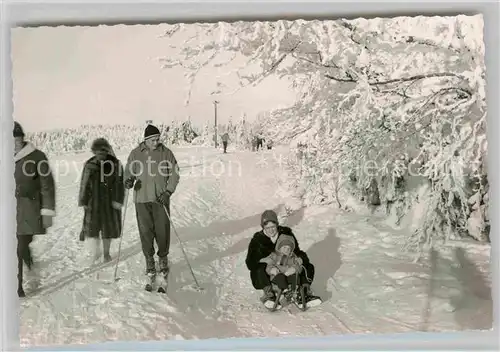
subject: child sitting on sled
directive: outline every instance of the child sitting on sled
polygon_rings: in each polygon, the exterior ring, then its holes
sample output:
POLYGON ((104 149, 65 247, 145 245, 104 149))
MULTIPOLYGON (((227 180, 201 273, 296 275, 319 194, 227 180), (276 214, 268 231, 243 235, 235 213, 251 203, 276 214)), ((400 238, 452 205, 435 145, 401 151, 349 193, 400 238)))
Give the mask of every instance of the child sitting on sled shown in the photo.
POLYGON ((261 263, 267 264, 266 271, 269 276, 274 287, 283 292, 283 293, 288 300, 292 299, 300 284, 298 281, 299 275, 303 269, 296 255, 294 254, 295 244, 293 237, 287 235, 283 235, 279 237, 275 246, 275 251, 268 256, 260 260, 261 263))

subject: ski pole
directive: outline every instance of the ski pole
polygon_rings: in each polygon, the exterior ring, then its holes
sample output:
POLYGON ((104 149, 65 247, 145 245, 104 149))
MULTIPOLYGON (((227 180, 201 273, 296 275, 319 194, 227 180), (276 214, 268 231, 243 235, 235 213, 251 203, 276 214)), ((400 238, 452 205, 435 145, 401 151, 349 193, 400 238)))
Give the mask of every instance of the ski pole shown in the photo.
POLYGON ((124 208, 122 220, 122 224, 120 234, 119 246, 118 250, 117 259, 114 272, 114 281, 117 281, 117 274, 118 266, 120 259, 121 249, 123 237, 124 229, 124 225, 126 217, 126 213, 128 202, 129 191, 128 188, 125 192, 124 204, 124 208))
POLYGON ((168 218, 175 235, 177 238, 184 257, 189 268, 192 276, 198 289, 202 290, 202 288, 199 284, 197 280, 193 270, 186 253, 184 249, 183 244, 178 234, 170 216, 169 212, 166 207, 167 206, 163 205, 164 210, 168 218))

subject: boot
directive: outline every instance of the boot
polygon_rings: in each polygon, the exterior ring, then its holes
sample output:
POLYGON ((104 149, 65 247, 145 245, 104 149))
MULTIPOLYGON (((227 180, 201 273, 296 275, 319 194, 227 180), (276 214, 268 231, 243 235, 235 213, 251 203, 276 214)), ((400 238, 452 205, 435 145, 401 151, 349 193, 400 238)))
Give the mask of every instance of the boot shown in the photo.
POLYGON ((19 261, 18 270, 18 290, 17 288, 18 297, 20 297, 21 298, 26 296, 23 287, 23 265, 22 261, 19 261))
POLYGON ((38 267, 34 264, 32 260, 29 264, 27 262, 27 266, 28 270, 26 273, 25 277, 26 281, 26 285, 27 285, 29 290, 35 290, 40 286, 41 282, 40 271, 38 267))
POLYGON ((168 273, 169 269, 168 258, 168 256, 164 256, 166 257, 159 258, 159 268, 160 272, 164 274, 168 273))
POLYGON ((146 257, 146 273, 147 275, 151 274, 155 274, 156 273, 156 269, 154 257, 146 257))
POLYGON ((152 292, 156 279, 156 269, 154 257, 150 256, 152 257, 145 257, 146 263, 146 279, 145 290, 149 292, 152 292))
POLYGON ((263 289, 263 295, 261 298, 262 303, 265 303, 270 300, 273 301, 274 301, 276 297, 271 285, 267 286, 263 289))

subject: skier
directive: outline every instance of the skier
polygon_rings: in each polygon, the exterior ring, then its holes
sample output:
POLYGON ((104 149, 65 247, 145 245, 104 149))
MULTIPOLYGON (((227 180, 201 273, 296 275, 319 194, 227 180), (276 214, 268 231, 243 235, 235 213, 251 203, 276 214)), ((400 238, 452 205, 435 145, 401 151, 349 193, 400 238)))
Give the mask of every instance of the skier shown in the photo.
POLYGON ((145 287, 148 292, 152 290, 157 277, 154 255, 154 241, 156 240, 160 274, 158 286, 158 291, 165 292, 167 284, 166 280, 169 272, 168 257, 170 244, 170 198, 176 190, 180 177, 178 163, 172 151, 160 142, 160 132, 155 125, 147 125, 144 134, 144 141, 130 153, 125 170, 125 187, 129 189, 134 188, 134 201, 142 248, 146 263, 146 274, 148 278, 148 282, 145 287))
POLYGON ((42 235, 47 233, 47 229, 52 226, 55 214, 55 182, 46 155, 29 142, 25 141, 25 135, 22 127, 18 122, 14 122, 13 134, 15 149, 14 159, 15 167, 14 175, 16 184, 15 195, 16 199, 17 241, 18 273, 18 297, 25 297, 25 292, 23 286, 23 262, 27 265, 31 278, 36 279, 37 274, 30 248, 34 235, 42 235))
POLYGON ((259 134, 257 137, 257 143, 256 150, 259 151, 259 149, 263 149, 263 141, 264 141, 263 137, 259 134))
POLYGON ((91 148, 94 155, 85 162, 81 178, 78 205, 84 208, 84 213, 83 224, 80 236, 81 241, 88 239, 94 241, 94 261, 98 261, 101 256, 101 242, 99 236, 101 236, 105 262, 111 261, 110 250, 111 240, 121 237, 121 211, 124 201, 123 169, 121 164, 114 154, 111 146, 107 140, 103 138, 99 138, 93 141, 91 148))
POLYGON ((221 138, 223 145, 223 153, 227 153, 227 148, 229 139, 229 135, 226 131, 222 136, 221 138))
POLYGON ((251 140, 251 144, 252 152, 256 151, 257 147, 257 136, 254 135, 251 140))
POLYGON ((266 263, 266 272, 270 277, 271 283, 277 286, 284 293, 286 298, 290 301, 294 300, 297 302, 301 302, 300 292, 297 291, 299 282, 298 281, 299 275, 303 269, 299 258, 294 252, 295 242, 292 236, 282 234, 276 242, 275 249, 270 255, 260 260, 259 263, 266 263))
POLYGON ((298 264, 302 266, 304 270, 299 273, 299 282, 305 286, 305 291, 306 295, 305 299, 308 307, 313 307, 321 304, 321 298, 313 295, 310 286, 314 278, 314 267, 305 252, 301 250, 291 228, 284 226, 280 226, 277 215, 273 210, 265 210, 261 216, 261 225, 262 229, 254 234, 249 244, 246 259, 246 265, 250 272, 250 277, 254 288, 258 290, 263 290, 264 294, 261 298, 262 303, 268 308, 271 308, 274 304, 276 297, 269 274, 266 272, 267 264, 259 262, 261 259, 270 255, 275 249, 277 241, 284 235, 290 236, 294 241, 294 248, 293 252, 297 257, 298 264))

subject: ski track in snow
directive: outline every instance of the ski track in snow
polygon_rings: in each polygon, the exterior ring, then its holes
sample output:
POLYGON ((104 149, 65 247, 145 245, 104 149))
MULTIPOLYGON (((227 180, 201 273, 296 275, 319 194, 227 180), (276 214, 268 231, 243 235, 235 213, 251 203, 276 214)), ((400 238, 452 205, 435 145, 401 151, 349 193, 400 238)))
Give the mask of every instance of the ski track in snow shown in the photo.
MULTIPOLYGON (((323 305, 301 313, 294 307, 285 307, 280 311, 271 314, 260 305, 258 292, 253 289, 244 261, 249 240, 259 226, 261 212, 269 207, 280 211, 285 200, 280 198, 276 176, 280 169, 270 151, 257 153, 229 151, 226 156, 212 148, 179 148, 174 150, 181 165, 182 179, 172 201, 172 218, 203 291, 197 292, 191 289, 193 282, 173 230, 170 255, 171 267, 168 295, 144 292, 144 264, 131 194, 128 203, 118 275, 122 280, 113 283, 114 262, 100 267, 92 267, 85 243, 79 241, 83 212, 76 206, 80 172, 74 168, 68 175, 57 177, 57 217, 49 235, 36 237, 33 247, 41 272, 40 290, 32 297, 21 301, 20 320, 21 346, 80 344, 120 340, 204 339, 209 338, 303 336, 360 333, 384 333, 409 332, 424 328, 434 331, 446 331, 491 328, 492 308, 489 278, 489 249, 475 244, 458 244, 472 263, 464 263, 458 269, 449 249, 440 251, 438 273, 434 275, 433 296, 428 322, 423 319, 429 288, 429 263, 413 263, 411 257, 402 253, 399 244, 404 234, 386 224, 382 217, 360 213, 343 213, 332 207, 312 207, 299 211, 287 219, 316 268, 313 290, 324 299, 323 305), (217 173, 223 164, 225 171, 218 177, 212 176, 210 166, 217 173)), ((89 154, 79 154, 71 158, 80 166, 89 154)), ((116 239, 112 245, 112 255, 116 256, 119 243, 116 239)), ((119 152, 118 157, 124 162, 128 154, 119 152)))

